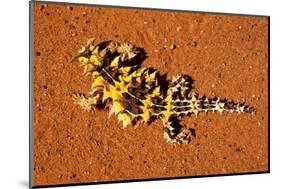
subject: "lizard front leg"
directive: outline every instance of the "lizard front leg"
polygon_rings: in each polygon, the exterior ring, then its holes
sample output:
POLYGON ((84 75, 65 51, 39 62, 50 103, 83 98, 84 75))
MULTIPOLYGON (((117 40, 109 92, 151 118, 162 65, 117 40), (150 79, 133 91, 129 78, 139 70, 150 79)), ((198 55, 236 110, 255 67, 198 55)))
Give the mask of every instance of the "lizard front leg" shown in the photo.
POLYGON ((73 97, 74 103, 79 105, 85 110, 89 111, 99 106, 102 102, 103 93, 103 89, 101 87, 97 87, 90 92, 89 96, 83 95, 85 94, 78 93, 74 93, 72 99, 73 97))

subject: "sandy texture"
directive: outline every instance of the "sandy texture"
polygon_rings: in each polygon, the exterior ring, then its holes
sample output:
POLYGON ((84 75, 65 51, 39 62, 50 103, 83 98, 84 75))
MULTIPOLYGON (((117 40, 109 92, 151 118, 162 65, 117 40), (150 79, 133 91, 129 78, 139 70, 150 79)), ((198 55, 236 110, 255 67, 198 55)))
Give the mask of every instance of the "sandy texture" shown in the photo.
POLYGON ((50 4, 46 6, 36 3, 34 21, 35 40, 34 55, 34 112, 34 185, 67 184, 85 182, 94 182, 167 177, 268 171, 268 19, 264 17, 253 17, 158 11, 146 10, 103 8, 80 6, 54 5, 50 4), (196 130, 196 138, 188 145, 168 145, 163 138, 162 124, 159 119, 148 126, 144 125, 123 129, 114 115, 109 119, 107 110, 87 112, 73 103, 71 97, 74 92, 88 93, 91 83, 91 77, 84 77, 78 63, 71 63, 71 58, 89 37, 95 37, 97 41, 114 40, 118 42, 129 42, 145 49, 148 57, 141 67, 154 67, 169 78, 176 74, 188 74, 195 80, 193 89, 201 95, 216 96, 237 101, 244 101, 256 108, 257 112, 255 116, 244 114, 234 114, 226 113, 222 115, 217 113, 201 114, 197 117, 193 116, 184 118, 182 122, 196 130))

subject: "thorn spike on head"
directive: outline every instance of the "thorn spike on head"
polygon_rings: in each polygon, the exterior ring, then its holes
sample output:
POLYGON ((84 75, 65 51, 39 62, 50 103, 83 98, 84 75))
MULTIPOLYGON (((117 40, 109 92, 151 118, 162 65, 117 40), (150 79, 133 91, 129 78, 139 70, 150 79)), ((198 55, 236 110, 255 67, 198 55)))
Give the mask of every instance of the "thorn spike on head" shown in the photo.
POLYGON ((113 108, 111 108, 109 114, 108 118, 109 117, 111 117, 111 115, 115 112, 113 108))
POLYGON ((123 123, 123 128, 127 128, 128 124, 124 122, 123 123))
POLYGON ((89 46, 94 43, 95 39, 96 38, 90 38, 87 42, 87 46, 89 46))

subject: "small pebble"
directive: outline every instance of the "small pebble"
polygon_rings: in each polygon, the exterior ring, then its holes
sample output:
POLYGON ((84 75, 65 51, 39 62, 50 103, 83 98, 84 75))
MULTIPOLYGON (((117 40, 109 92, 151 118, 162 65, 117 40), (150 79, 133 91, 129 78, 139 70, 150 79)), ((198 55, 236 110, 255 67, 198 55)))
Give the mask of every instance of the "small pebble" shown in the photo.
POLYGON ((212 88, 216 87, 215 86, 215 84, 212 84, 212 88))
POLYGON ((144 21, 145 26, 147 23, 147 21, 144 21))
POLYGON ((43 4, 45 5, 42 5, 40 9, 41 11, 45 9, 46 7, 47 9, 47 4, 43 4))
POLYGON ((73 10, 73 7, 69 6, 67 6, 67 9, 71 11, 73 10))
POLYGON ((176 28, 176 31, 179 31, 183 28, 180 26, 176 28))
POLYGON ((176 45, 172 44, 172 46, 171 44, 169 48, 172 50, 176 48, 176 45))
POLYGON ((82 33, 88 31, 84 28, 81 28, 80 31, 82 33))
POLYGON ((237 27, 241 30, 242 28, 242 26, 237 27))
POLYGON ((193 47, 196 47, 197 46, 197 42, 195 41, 193 41, 192 44, 193 47))
POLYGON ((85 12, 83 12, 82 15, 85 16, 88 14, 85 12))
POLYGON ((71 36, 73 37, 77 36, 77 35, 76 31, 74 34, 73 32, 71 36))

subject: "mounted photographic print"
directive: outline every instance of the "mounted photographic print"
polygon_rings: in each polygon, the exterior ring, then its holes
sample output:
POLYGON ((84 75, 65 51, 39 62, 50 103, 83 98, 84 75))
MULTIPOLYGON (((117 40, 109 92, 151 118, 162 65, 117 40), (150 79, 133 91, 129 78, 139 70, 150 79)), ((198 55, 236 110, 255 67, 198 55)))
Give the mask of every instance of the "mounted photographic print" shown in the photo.
POLYGON ((133 8, 96 5, 58 3, 31 1, 30 7, 30 187, 44 187, 168 179, 228 175, 263 173, 269 173, 269 17, 265 16, 212 13, 156 9, 133 8))

